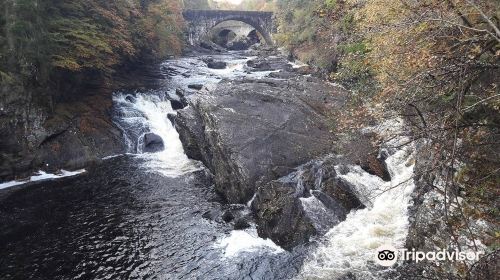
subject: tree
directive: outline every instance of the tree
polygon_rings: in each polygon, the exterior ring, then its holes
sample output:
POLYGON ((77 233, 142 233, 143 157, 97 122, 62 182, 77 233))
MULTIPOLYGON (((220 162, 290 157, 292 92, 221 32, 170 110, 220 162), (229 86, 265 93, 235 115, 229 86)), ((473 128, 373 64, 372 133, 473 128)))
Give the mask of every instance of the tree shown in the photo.
POLYGON ((41 84, 47 84, 54 73, 60 71, 75 72, 95 71, 105 77, 111 75, 117 66, 123 63, 144 58, 155 59, 180 52, 182 45, 182 34, 183 23, 181 14, 182 6, 181 0, 152 0, 116 1, 84 0, 69 1, 7 0, 0 3, 3 14, 0 20, 1 33, 0 38, 0 76, 3 83, 9 81, 24 84, 28 81, 34 80, 41 84))

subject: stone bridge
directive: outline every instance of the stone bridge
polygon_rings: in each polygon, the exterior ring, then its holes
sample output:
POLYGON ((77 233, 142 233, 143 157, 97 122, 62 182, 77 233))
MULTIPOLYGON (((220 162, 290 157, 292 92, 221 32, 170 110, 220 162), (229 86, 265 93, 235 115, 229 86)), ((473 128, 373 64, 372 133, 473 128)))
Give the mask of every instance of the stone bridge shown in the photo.
POLYGON ((187 10, 182 13, 189 26, 189 41, 192 46, 198 44, 209 35, 212 29, 220 23, 228 21, 239 21, 247 24, 251 26, 260 33, 268 45, 273 45, 272 34, 275 30, 273 23, 273 12, 247 11, 218 10, 187 10))

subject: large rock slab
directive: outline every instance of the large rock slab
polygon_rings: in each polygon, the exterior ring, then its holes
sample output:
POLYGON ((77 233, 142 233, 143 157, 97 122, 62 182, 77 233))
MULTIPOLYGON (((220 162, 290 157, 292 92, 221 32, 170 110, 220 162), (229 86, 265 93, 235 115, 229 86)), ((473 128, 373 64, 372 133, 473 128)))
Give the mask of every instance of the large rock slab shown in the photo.
POLYGON ((348 213, 354 209, 360 209, 365 207, 358 198, 353 187, 338 177, 335 167, 339 164, 340 160, 331 155, 315 160, 297 168, 294 172, 286 176, 259 187, 252 205, 258 225, 258 232, 261 237, 270 238, 279 245, 287 249, 306 242, 312 235, 325 233, 334 226, 346 219, 348 213))
POLYGON ((188 156, 203 161, 215 176, 216 188, 230 203, 247 203, 253 196, 257 187, 288 174, 295 168, 319 156, 332 152, 335 136, 330 132, 331 124, 327 116, 331 111, 340 107, 346 94, 342 89, 314 78, 297 76, 288 80, 268 79, 247 79, 228 81, 222 81, 212 92, 202 92, 192 95, 189 100, 190 106, 179 111, 176 125, 188 156))
POLYGON ((104 157, 123 153, 125 150, 122 133, 113 123, 110 116, 112 101, 110 96, 85 96, 79 101, 58 104, 52 117, 46 120, 39 130, 45 133, 40 143, 33 152, 33 157, 32 166, 43 166, 47 171, 56 170, 62 168, 71 170, 82 168, 99 161, 104 157))
MULTIPOLYGON (((122 133, 112 123, 109 111, 112 105, 111 95, 101 94, 90 95, 82 93, 78 100, 70 100, 52 105, 44 104, 40 101, 25 99, 21 102, 17 100, 9 100, 10 97, 0 98, 0 109, 5 108, 9 110, 0 112, 0 181, 22 178, 29 176, 33 170, 43 169, 54 172, 62 168, 71 170, 82 168, 107 156, 123 153, 125 150, 122 133)), ((49 96, 42 96, 49 100, 49 96)))

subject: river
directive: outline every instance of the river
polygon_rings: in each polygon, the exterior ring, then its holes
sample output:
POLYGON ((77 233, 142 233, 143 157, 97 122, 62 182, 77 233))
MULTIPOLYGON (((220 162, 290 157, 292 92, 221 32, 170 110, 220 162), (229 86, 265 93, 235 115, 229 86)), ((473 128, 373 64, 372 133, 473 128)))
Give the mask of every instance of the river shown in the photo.
MULTIPOLYGON (((158 89, 145 91, 124 91, 115 93, 113 118, 116 125, 122 129, 128 149, 126 154, 108 158, 78 174, 68 173, 68 177, 29 183, 0 190, 0 279, 294 279, 334 279, 350 273, 364 279, 376 278, 376 273, 366 259, 377 246, 389 240, 404 242, 407 227, 406 208, 412 188, 410 183, 403 192, 384 192, 374 200, 370 207, 350 214, 347 220, 307 247, 299 247, 292 251, 284 250, 272 242, 258 237, 255 225, 245 230, 235 230, 225 222, 210 218, 230 208, 243 212, 251 211, 246 205, 226 205, 215 192, 210 175, 201 163, 187 158, 176 130, 167 116, 176 113, 169 100, 175 97, 176 89, 180 88, 188 92, 196 92, 189 85, 202 84, 209 89, 223 79, 234 79, 240 77, 262 78, 274 71, 246 72, 245 63, 252 58, 242 53, 218 54, 216 59, 228 62, 228 68, 221 70, 209 69, 200 57, 186 57, 166 61, 161 66, 165 78, 158 89), (142 136, 146 133, 154 133, 162 138, 166 149, 157 153, 144 153, 142 136)), ((413 166, 407 162, 411 151, 399 151, 389 158, 389 169, 395 179, 388 184, 352 165, 346 179, 359 187, 360 192, 368 193, 403 182, 410 176, 413 166)))

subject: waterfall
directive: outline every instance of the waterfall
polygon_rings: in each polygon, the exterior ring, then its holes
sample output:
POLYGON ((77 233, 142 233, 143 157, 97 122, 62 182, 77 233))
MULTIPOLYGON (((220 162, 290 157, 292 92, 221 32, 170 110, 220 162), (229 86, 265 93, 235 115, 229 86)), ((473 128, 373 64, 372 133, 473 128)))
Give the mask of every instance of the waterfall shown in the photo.
POLYGON ((148 159, 143 163, 146 167, 159 172, 167 176, 175 177, 200 168, 200 164, 189 159, 184 152, 184 150, 178 134, 174 126, 167 116, 172 115, 177 115, 176 111, 172 109, 171 103, 168 99, 165 93, 152 91, 147 93, 136 93, 132 94, 116 93, 113 98, 116 109, 115 123, 123 130, 126 144, 127 144, 129 153, 138 154, 139 156, 148 159), (144 137, 146 133, 154 133, 162 138, 164 145, 164 150, 156 153, 144 153, 144 137))
MULTIPOLYGON (((298 279, 335 279, 352 273, 358 279, 377 279, 377 271, 381 269, 373 263, 376 249, 381 245, 390 244, 397 248, 403 248, 408 230, 408 215, 407 211, 414 186, 413 177, 414 164, 413 159, 413 147, 409 145, 393 153, 386 161, 392 180, 386 183, 378 177, 367 173, 358 166, 349 166, 349 172, 339 176, 354 186, 359 198, 366 204, 367 208, 351 212, 345 221, 332 228, 320 242, 318 246, 307 258, 298 279)), ((393 146, 405 140, 396 138, 389 145, 393 146)))

